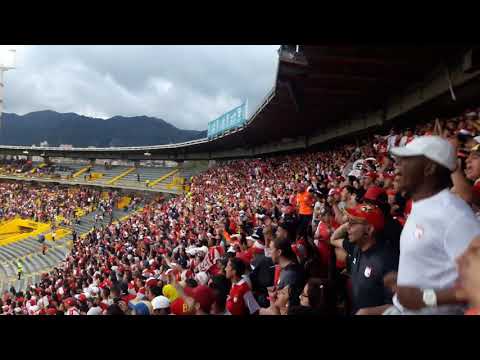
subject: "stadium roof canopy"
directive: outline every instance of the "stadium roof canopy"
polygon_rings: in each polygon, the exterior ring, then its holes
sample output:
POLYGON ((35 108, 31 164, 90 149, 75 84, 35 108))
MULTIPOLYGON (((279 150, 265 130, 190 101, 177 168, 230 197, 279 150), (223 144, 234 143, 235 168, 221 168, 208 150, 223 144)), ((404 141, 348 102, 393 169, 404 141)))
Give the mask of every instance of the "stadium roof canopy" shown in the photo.
POLYGON ((61 156, 65 157, 139 159, 148 158, 143 154, 148 151, 150 159, 179 159, 190 158, 189 154, 202 154, 199 158, 215 158, 215 153, 241 147, 247 148, 290 138, 309 135, 314 131, 335 127, 338 120, 347 118, 355 113, 364 113, 383 108, 391 96, 424 79, 431 70, 467 50, 466 46, 310 46, 290 46, 286 45, 279 50, 279 62, 276 80, 273 88, 243 127, 212 140, 202 139, 185 143, 139 147, 97 148, 74 148, 68 150, 50 147, 40 148, 9 146, 0 146, 0 154, 24 154, 26 150, 31 155, 61 156))

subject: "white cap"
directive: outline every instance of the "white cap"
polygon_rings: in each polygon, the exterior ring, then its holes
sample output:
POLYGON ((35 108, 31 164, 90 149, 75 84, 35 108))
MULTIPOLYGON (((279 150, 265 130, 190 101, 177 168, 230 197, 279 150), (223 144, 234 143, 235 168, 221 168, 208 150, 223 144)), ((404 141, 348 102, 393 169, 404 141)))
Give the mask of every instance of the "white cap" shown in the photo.
POLYGON ((457 164, 456 159, 455 149, 450 143, 450 142, 438 136, 422 136, 414 139, 404 147, 395 147, 390 150, 391 154, 398 157, 404 157, 423 156, 453 171, 455 170, 457 164))
POLYGON ((160 309, 164 309, 170 307, 170 303, 168 299, 164 296, 160 295, 160 296, 155 297, 151 302, 154 311, 155 310, 160 309))
POLYGON ((195 275, 195 280, 201 285, 205 285, 207 284, 209 279, 207 274, 204 272, 200 272, 195 275))
POLYGON ((87 312, 87 315, 101 315, 102 313, 102 309, 99 307, 94 307, 90 308, 87 312))
POLYGON ((477 136, 473 138, 474 140, 475 141, 480 144, 480 136, 477 136))

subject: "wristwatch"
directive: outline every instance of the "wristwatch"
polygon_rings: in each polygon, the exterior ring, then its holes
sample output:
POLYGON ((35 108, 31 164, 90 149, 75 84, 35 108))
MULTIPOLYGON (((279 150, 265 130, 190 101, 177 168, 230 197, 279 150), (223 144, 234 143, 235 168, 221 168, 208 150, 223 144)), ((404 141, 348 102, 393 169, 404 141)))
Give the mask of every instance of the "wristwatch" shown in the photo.
POLYGON ((423 290, 423 301, 426 305, 428 307, 436 307, 437 305, 437 297, 435 291, 432 289, 427 289, 423 290))

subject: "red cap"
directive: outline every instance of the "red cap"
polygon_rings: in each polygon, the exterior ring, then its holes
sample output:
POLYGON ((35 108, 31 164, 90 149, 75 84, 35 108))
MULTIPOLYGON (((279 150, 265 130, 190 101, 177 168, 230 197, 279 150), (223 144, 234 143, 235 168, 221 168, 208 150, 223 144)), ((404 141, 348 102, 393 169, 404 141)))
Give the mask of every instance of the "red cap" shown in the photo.
POLYGON ((252 257, 252 253, 248 251, 245 251, 240 253, 236 256, 239 258, 248 266, 250 266, 251 261, 253 256, 252 257))
POLYGON ((385 190, 383 188, 376 186, 372 186, 370 187, 369 187, 364 196, 364 200, 365 199, 373 201, 378 201, 379 197, 383 194, 385 194, 385 190))
POLYGON ((146 284, 147 287, 154 287, 158 285, 158 280, 156 279, 151 279, 147 281, 146 284))
POLYGON ((382 230, 384 226, 384 216, 381 210, 377 206, 365 204, 360 204, 354 207, 346 209, 347 213, 352 217, 361 219, 365 221, 369 224, 373 226, 377 232, 382 230))
POLYGON ((193 309, 181 298, 179 298, 172 302, 170 308, 171 312, 175 315, 193 315, 193 309))
POLYGON ((75 304, 75 300, 72 298, 68 298, 65 300, 65 304, 68 306, 74 306, 75 304))
POLYGON ((392 181, 395 177, 395 174, 386 172, 387 173, 383 173, 382 175, 384 179, 392 179, 392 181))
POLYGON ((80 294, 78 300, 81 302, 85 302, 87 299, 85 295, 84 294, 80 294))
POLYGON ((387 190, 387 195, 394 195, 392 196, 396 195, 396 191, 392 188, 391 188, 387 190))
POLYGON ((55 315, 57 314, 57 310, 54 308, 49 308, 46 310, 46 314, 49 315, 55 315))
POLYGON ((205 285, 200 285, 195 288, 194 289, 193 293, 193 297, 196 302, 200 304, 201 309, 205 312, 209 313, 211 307, 215 300, 213 289, 205 285))
POLYGON ((130 301, 136 298, 136 295, 131 294, 127 294, 129 295, 126 295, 121 298, 124 302, 128 304, 130 301))

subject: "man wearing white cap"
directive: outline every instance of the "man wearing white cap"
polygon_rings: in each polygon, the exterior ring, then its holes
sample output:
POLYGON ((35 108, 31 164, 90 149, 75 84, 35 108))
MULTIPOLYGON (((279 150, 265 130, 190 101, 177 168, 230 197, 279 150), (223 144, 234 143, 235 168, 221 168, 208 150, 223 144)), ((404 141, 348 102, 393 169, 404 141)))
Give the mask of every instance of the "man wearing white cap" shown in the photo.
POLYGON ((153 298, 151 302, 153 310, 153 315, 169 315, 170 311, 170 302, 167 297, 161 295, 154 298, 153 298))
POLYGON ((446 140, 437 136, 428 136, 415 139, 402 148, 394 148, 390 151, 396 158, 399 174, 398 186, 401 191, 408 191, 413 201, 412 209, 401 235, 400 246, 400 255, 398 275, 385 276, 386 285, 391 286, 395 293, 393 300, 394 305, 385 311, 385 315, 410 314, 462 314, 464 310, 463 302, 456 297, 454 285, 458 277, 455 260, 468 247, 469 243, 475 236, 480 235, 480 225, 467 203, 449 191, 451 172, 456 169, 457 161, 454 147, 446 140))

